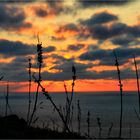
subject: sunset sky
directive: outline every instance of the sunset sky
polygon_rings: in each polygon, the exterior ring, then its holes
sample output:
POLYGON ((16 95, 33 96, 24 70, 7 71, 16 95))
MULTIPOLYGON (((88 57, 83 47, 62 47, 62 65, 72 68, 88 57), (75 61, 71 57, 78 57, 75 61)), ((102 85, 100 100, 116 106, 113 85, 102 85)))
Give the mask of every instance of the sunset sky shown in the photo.
MULTIPOLYGON (((12 91, 23 92, 28 91, 28 59, 32 57, 32 72, 37 73, 36 53, 37 35, 38 33, 43 47, 43 57, 44 59, 42 71, 42 78, 44 87, 50 92, 57 91, 64 91, 64 80, 69 90, 71 89, 72 77, 72 65, 75 65, 77 73, 76 72, 77 78, 75 88, 76 91, 115 91, 119 90, 117 78, 117 74, 114 57, 112 51, 115 50, 118 56, 121 72, 121 76, 123 80, 123 90, 136 90, 136 82, 134 64, 132 57, 134 53, 139 67, 140 67, 140 11, 139 13, 140 6, 140 0, 71 0, 31 0, 27 2, 26 0, 1 0, 0 5, 0 76, 3 75, 4 79, 0 83, 1 90, 5 90, 6 81, 10 81, 10 87, 12 91)), ((33 81, 33 86, 32 91, 35 91, 36 84, 33 81)))

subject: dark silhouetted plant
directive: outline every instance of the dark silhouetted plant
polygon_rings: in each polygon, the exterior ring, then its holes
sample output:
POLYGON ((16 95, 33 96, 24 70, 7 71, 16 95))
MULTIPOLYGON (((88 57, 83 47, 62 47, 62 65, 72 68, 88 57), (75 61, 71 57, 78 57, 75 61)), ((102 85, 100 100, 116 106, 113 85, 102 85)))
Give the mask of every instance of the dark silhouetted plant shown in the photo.
POLYGON ((8 108, 10 112, 12 112, 11 109, 11 108, 9 104, 9 82, 7 82, 7 90, 5 100, 6 98, 6 105, 5 116, 9 115, 8 114, 8 108))
POLYGON ((71 108, 71 111, 70 115, 71 113, 70 118, 70 122, 71 132, 73 132, 73 119, 74 115, 73 117, 74 113, 74 106, 73 104, 71 108))
POLYGON ((65 108, 66 106, 66 112, 68 110, 69 106, 69 98, 68 94, 67 87, 64 81, 64 87, 66 95, 66 103, 65 108))
POLYGON ((5 77, 3 76, 1 76, 0 79, 0 81, 5 77))
POLYGON ((28 99, 29 99, 28 104, 28 108, 27 119, 27 123, 29 120, 30 115, 31 103, 31 69, 32 65, 30 57, 28 60, 29 60, 28 74, 29 76, 29 88, 28 99))
POLYGON ((32 122, 34 115, 36 111, 37 106, 38 96, 40 84, 42 80, 41 75, 41 70, 43 61, 42 54, 42 43, 39 42, 39 38, 38 40, 37 49, 38 56, 38 60, 37 58, 38 62, 38 78, 37 82, 38 80, 37 85, 38 83, 35 96, 35 100, 33 109, 29 123, 29 127, 32 122))
POLYGON ((57 106, 50 95, 49 95, 48 91, 45 90, 45 89, 41 84, 39 80, 37 80, 37 79, 33 74, 33 77, 35 81, 36 82, 37 82, 42 91, 43 95, 45 95, 46 99, 48 99, 50 101, 54 108, 57 112, 61 119, 66 129, 66 131, 70 133, 71 132, 67 124, 67 122, 66 122, 64 117, 62 113, 61 112, 60 108, 58 107, 57 106))
POLYGON ((70 122, 70 118, 71 108, 74 92, 75 83, 76 77, 76 69, 74 65, 72 67, 72 74, 73 72, 72 81, 72 90, 71 94, 70 99, 66 100, 68 101, 68 107, 66 111, 66 115, 65 119, 67 124, 71 123, 70 122))
POLYGON ((137 86, 138 98, 139 110, 139 114, 140 112, 140 93, 139 80, 138 70, 137 63, 135 57, 135 55, 133 55, 134 62, 136 75, 137 82, 137 86))
POLYGON ((80 101, 78 99, 77 104, 78 113, 77 116, 78 128, 78 133, 80 136, 81 130, 81 112, 80 101))
POLYGON ((8 109, 9 101, 9 83, 7 81, 7 87, 6 100, 6 105, 5 116, 7 116, 8 109))
POLYGON ((97 137, 101 138, 102 129, 101 120, 98 116, 97 118, 97 122, 99 129, 99 136, 97 137))
POLYGON ((89 139, 90 136, 90 112, 88 110, 87 117, 87 135, 89 139))
POLYGON ((118 58, 115 51, 113 52, 114 54, 115 60, 115 64, 117 69, 118 77, 119 85, 118 85, 120 88, 120 102, 121 106, 120 113, 120 125, 119 134, 119 138, 121 138, 122 134, 122 122, 123 108, 123 100, 122 96, 123 90, 123 85, 122 84, 120 71, 119 66, 118 58))

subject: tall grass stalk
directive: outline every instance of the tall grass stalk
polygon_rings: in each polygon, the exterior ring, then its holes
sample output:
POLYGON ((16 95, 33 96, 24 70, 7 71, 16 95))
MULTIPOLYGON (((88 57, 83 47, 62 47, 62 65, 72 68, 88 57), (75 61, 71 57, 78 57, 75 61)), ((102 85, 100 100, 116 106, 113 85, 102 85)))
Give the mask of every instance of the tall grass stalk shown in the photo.
POLYGON ((1 76, 0 78, 0 82, 2 80, 4 76, 1 76))
POLYGON ((29 65, 28 69, 29 79, 29 89, 28 98, 29 96, 28 108, 27 119, 27 123, 29 120, 30 115, 31 103, 31 69, 32 65, 30 57, 29 59, 29 65))
POLYGON ((139 114, 140 112, 140 92, 139 79, 138 70, 137 63, 135 57, 135 55, 133 55, 134 62, 136 75, 137 83, 137 88, 138 96, 139 110, 139 114))
POLYGON ((71 110, 70 120, 71 132, 73 132, 73 123, 74 111, 74 105, 72 105, 71 110))
POLYGON ((76 78, 76 69, 74 65, 72 67, 72 74, 73 72, 72 81, 72 90, 71 95, 69 101, 68 107, 66 113, 66 118, 65 116, 66 120, 66 123, 69 124, 70 120, 70 115, 72 102, 74 93, 75 82, 76 78))
POLYGON ((78 126, 78 133, 80 136, 81 130, 81 112, 80 101, 78 99, 77 103, 78 115, 77 114, 78 126))
POLYGON ((98 116, 97 118, 97 122, 99 129, 99 136, 98 136, 100 140, 102 132, 102 127, 101 120, 98 116))
POLYGON ((70 107, 72 102, 74 91, 74 89, 76 77, 76 69, 74 65, 72 67, 73 76, 72 77, 73 82, 72 80, 72 89, 70 101, 70 107))
POLYGON ((89 139, 90 136, 90 112, 88 110, 87 117, 87 135, 89 139))
POLYGON ((7 82, 6 91, 7 89, 5 100, 6 98, 6 105, 5 116, 9 115, 8 114, 8 108, 11 114, 12 113, 11 106, 10 108, 9 101, 9 82, 7 82))
POLYGON ((120 123, 119 134, 119 138, 123 137, 122 136, 122 122, 123 108, 123 100, 122 96, 123 90, 123 85, 122 84, 120 71, 119 66, 118 58, 115 51, 112 53, 114 53, 115 61, 116 69, 117 67, 118 78, 120 90, 120 103, 121 107, 120 112, 120 123))
POLYGON ((41 70, 43 61, 42 54, 42 43, 40 43, 38 42, 37 46, 38 60, 38 78, 37 82, 38 80, 37 85, 38 83, 35 96, 35 99, 33 111, 31 115, 31 116, 29 123, 29 127, 32 122, 34 115, 36 111, 37 106, 38 96, 40 84, 42 80, 41 75, 41 70))
POLYGON ((9 83, 7 81, 7 87, 6 100, 6 105, 5 116, 7 116, 8 112, 9 99, 9 83))
POLYGON ((64 117, 62 113, 61 112, 61 111, 57 106, 50 95, 49 95, 48 91, 45 90, 45 89, 33 74, 33 77, 35 81, 36 82, 37 82, 39 86, 42 90, 42 92, 49 101, 50 101, 54 108, 57 112, 61 119, 66 129, 66 131, 70 133, 71 132, 64 117))
POLYGON ((68 109, 69 103, 69 99, 67 87, 64 81, 64 87, 66 95, 66 106, 65 104, 66 108, 66 112, 68 109))

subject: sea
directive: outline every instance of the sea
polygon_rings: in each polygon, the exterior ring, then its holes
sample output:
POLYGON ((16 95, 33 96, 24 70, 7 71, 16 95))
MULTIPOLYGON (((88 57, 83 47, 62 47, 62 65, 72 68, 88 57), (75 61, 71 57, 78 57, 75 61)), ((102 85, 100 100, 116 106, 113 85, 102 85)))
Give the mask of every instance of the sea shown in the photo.
MULTIPOLYGON (((89 129, 90 137, 94 137, 98 138, 99 136, 105 138, 109 136, 112 137, 116 137, 119 135, 120 107, 120 92, 78 92, 74 93, 72 105, 73 105, 73 111, 71 127, 72 131, 78 132, 78 120, 77 122, 78 110, 77 103, 79 99, 81 111, 81 122, 80 133, 83 135, 87 135, 89 129), (89 121, 89 127, 87 121, 88 116, 88 112, 90 112, 89 121), (99 129, 99 122, 97 118, 100 118, 101 129, 99 129)), ((127 92, 123 91, 123 113, 122 120, 122 137, 129 138, 140 138, 140 115, 138 105, 138 96, 137 92, 127 92)), ((38 127, 45 127, 61 131, 63 126, 60 118, 56 111, 50 102, 43 94, 39 93, 38 100, 38 104, 34 119, 37 120, 32 124, 38 127)), ((8 109, 8 114, 17 114, 21 118, 27 119, 28 101, 28 93, 9 93, 9 103, 10 109, 8 109)), ((57 106, 63 108, 66 103, 66 94, 62 92, 58 92, 54 93, 50 93, 50 95, 57 106)), ((0 115, 3 116, 5 115, 6 102, 5 98, 7 93, 0 93, 0 115)), ((32 111, 35 98, 35 94, 31 92, 31 111, 32 111)))

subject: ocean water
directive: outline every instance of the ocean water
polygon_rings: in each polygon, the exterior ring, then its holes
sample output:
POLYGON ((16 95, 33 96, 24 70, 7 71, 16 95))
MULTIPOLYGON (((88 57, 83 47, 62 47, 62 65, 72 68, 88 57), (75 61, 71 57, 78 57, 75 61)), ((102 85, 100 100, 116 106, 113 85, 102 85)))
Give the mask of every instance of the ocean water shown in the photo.
MULTIPOLYGON (((90 111, 90 132, 91 136, 93 136, 98 137, 99 129, 98 130, 97 118, 98 116, 101 120, 102 132, 102 137, 106 137, 111 123, 113 123, 113 126, 111 134, 113 136, 118 136, 119 121, 120 111, 120 96, 119 92, 95 92, 93 93, 74 93, 73 104, 74 107, 73 112, 73 120, 72 127, 74 131, 77 131, 77 100, 80 100, 81 114, 82 112, 81 119, 82 119, 81 124, 81 131, 83 134, 87 132, 87 112, 90 111)), ((131 131, 131 136, 139 138, 140 136, 139 132, 140 130, 140 123, 134 110, 136 109, 138 113, 138 96, 136 92, 124 92, 123 95, 123 126, 122 133, 124 137, 129 137, 130 133, 130 129, 131 131), (131 130, 130 128, 131 125, 131 130)), ((52 128, 57 127, 60 129, 62 128, 61 120, 56 112, 53 108, 49 100, 48 100, 41 94, 39 94, 37 111, 35 116, 39 118, 35 125, 39 126, 40 127, 44 127, 44 126, 52 128), (39 103, 44 102, 41 104, 39 103)), ((9 114, 17 114, 21 117, 25 118, 25 120, 27 116, 28 100, 28 93, 10 93, 9 96, 9 104, 11 108, 11 111, 9 111, 9 114)), ((65 93, 50 93, 51 96, 54 101, 57 105, 58 106, 62 105, 61 106, 65 105, 65 102, 66 98, 65 93)), ((4 115, 5 113, 5 93, 0 93, 0 115, 4 115)), ((35 99, 33 92, 32 94, 32 107, 35 99)))

